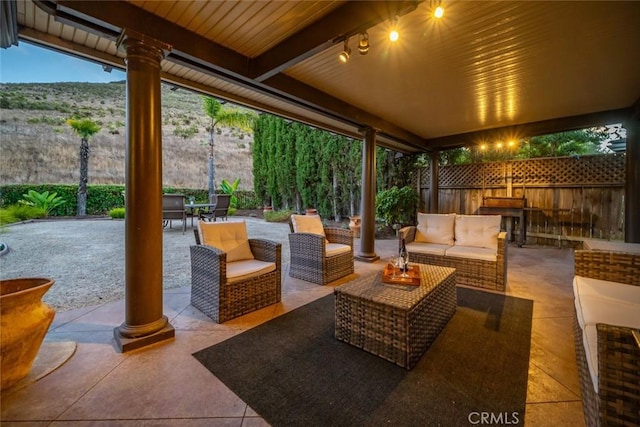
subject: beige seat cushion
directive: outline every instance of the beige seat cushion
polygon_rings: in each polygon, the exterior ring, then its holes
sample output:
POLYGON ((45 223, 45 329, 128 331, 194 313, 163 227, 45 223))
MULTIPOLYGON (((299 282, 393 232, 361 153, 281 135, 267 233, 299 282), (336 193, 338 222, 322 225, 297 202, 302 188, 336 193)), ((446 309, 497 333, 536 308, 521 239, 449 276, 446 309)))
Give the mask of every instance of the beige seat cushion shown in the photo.
POLYGON ((500 229, 501 215, 455 215, 455 245, 468 246, 472 247, 487 248, 497 251, 498 236, 500 229))
POLYGON ((351 250, 351 246, 343 244, 335 243, 327 243, 326 246, 325 254, 327 257, 342 254, 349 253, 351 250))
POLYGON ((480 247, 473 247, 467 246, 455 245, 446 250, 446 256, 451 257, 456 257, 470 259, 476 259, 484 261, 497 262, 497 251, 493 249, 486 248, 480 247))
POLYGON ((205 245, 215 247, 227 253, 227 263, 237 261, 254 259, 249 243, 247 234, 245 221, 235 222, 210 222, 198 221, 198 230, 201 243, 205 245))
POLYGON ((276 264, 272 262, 267 262, 254 259, 250 260, 245 260, 232 262, 226 264, 226 268, 227 282, 232 283, 241 282, 276 270, 276 264))
POLYGON ((420 253, 439 256, 445 256, 446 250, 452 247, 452 246, 444 244, 430 243, 414 242, 406 244, 407 251, 413 253, 420 253))
POLYGON ((588 366, 595 391, 599 391, 598 372, 598 339, 596 325, 600 323, 640 329, 640 287, 578 276, 574 276, 573 286, 574 290, 574 301, 578 322, 583 331, 583 342, 588 366))
POLYGON ((454 243, 454 228, 455 214, 438 214, 418 213, 417 216, 418 222, 414 241, 419 242, 439 244, 452 246, 454 243))

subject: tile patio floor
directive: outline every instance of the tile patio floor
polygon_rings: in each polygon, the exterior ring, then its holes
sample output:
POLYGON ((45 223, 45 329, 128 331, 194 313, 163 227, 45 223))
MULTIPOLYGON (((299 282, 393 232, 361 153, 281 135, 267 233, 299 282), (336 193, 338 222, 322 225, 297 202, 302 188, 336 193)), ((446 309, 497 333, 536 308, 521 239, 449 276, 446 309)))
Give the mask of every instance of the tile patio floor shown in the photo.
MULTIPOLYGON (((0 423, 4 426, 261 426, 268 424, 192 356, 193 352, 212 345, 330 293, 339 282, 323 287, 288 277, 285 270, 281 303, 218 325, 189 305, 189 286, 166 290, 164 296, 164 311, 176 331, 175 339, 126 354, 117 353, 113 338, 113 329, 124 321, 124 300, 80 309, 58 312, 40 353, 60 342, 77 342, 76 352, 66 363, 40 380, 2 394, 0 423)), ((573 252, 569 249, 529 246, 520 248, 513 244, 509 246, 507 294, 534 300, 532 336, 525 426, 584 426, 572 335, 572 301, 573 252)), ((386 260, 396 252, 397 242, 393 240, 377 240, 376 251, 382 260, 372 264, 355 261, 355 275, 382 268, 386 260)), ((275 228, 258 220, 248 220, 251 238, 261 229, 268 236, 275 228)), ((276 232, 282 234, 281 242, 286 246, 286 229, 275 227, 276 232)))

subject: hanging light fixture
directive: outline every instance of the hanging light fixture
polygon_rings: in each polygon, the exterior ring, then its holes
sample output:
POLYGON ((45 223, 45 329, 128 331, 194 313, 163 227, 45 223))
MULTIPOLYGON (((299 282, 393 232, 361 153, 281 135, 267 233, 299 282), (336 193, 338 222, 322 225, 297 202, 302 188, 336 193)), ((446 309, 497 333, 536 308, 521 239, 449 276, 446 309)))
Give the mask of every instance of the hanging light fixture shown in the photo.
POLYGON ((349 38, 345 39, 344 44, 343 50, 339 55, 339 59, 342 63, 346 63, 349 59, 351 53, 351 49, 349 48, 348 44, 349 38))
POLYGON ((361 55, 366 55, 368 52, 370 47, 369 42, 368 34, 366 31, 360 34, 360 38, 358 46, 358 50, 361 55))

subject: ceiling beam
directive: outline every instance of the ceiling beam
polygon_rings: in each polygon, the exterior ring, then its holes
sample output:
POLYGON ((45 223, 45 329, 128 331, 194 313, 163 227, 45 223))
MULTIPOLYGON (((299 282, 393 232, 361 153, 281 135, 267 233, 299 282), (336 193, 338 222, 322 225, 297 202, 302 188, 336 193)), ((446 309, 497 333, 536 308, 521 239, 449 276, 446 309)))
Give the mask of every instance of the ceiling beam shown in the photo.
POLYGON ((424 139, 410 132, 352 105, 283 74, 278 74, 265 82, 272 88, 284 95, 291 97, 298 103, 302 104, 307 108, 330 116, 339 120, 346 120, 359 127, 372 127, 379 133, 404 143, 414 149, 425 150, 424 139))
POLYGON ((63 52, 66 54, 103 65, 108 65, 122 71, 126 71, 126 66, 123 58, 89 48, 36 30, 29 28, 19 27, 19 38, 24 41, 36 44, 44 48, 48 48, 63 52))
POLYGON ((361 135, 357 132, 337 127, 327 125, 309 118, 263 103, 206 85, 187 79, 164 72, 160 72, 162 80, 168 83, 175 84, 188 90, 194 91, 221 99, 256 110, 299 122, 315 127, 322 128, 355 139, 361 139, 361 135))
POLYGON ((620 123, 629 118, 632 112, 632 108, 624 108, 622 109, 612 110, 560 118, 509 126, 429 139, 425 140, 425 148, 432 150, 450 149, 473 145, 478 145, 490 141, 516 139, 582 129, 616 123, 620 123))
POLYGON ((318 20, 289 37, 259 56, 250 61, 250 77, 258 81, 263 81, 316 54, 331 47, 335 43, 362 32, 382 22, 401 16, 414 10, 421 1, 349 1, 318 20))

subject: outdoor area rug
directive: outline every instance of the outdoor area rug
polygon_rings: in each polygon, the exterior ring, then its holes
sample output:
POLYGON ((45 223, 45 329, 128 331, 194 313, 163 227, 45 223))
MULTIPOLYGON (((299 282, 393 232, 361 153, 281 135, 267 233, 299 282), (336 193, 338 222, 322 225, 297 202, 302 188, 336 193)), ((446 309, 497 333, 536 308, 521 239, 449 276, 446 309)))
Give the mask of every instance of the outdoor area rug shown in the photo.
POLYGON ((329 295, 220 343, 194 353, 195 357, 272 426, 295 425, 349 426, 356 425, 435 425, 450 426, 478 424, 483 416, 497 424, 523 424, 526 399, 533 301, 458 287, 458 311, 413 369, 409 371, 334 338, 334 295, 329 295))

